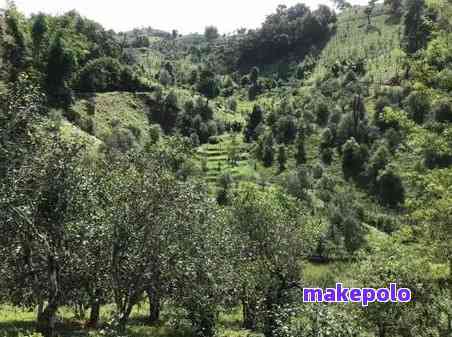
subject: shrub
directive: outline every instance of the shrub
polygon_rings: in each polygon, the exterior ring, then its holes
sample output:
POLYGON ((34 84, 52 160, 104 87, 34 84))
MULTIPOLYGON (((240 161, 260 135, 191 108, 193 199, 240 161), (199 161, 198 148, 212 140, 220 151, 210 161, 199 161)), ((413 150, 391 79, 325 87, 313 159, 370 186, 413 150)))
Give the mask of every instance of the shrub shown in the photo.
POLYGON ((436 103, 433 108, 433 113, 434 117, 437 122, 452 122, 452 100, 448 98, 444 98, 436 102, 436 103))
POLYGON ((448 91, 452 91, 452 70, 447 68, 446 68, 439 73, 435 76, 434 81, 440 89, 442 89, 448 91))
POLYGON ((332 161, 333 161, 334 151, 332 148, 321 148, 320 153, 320 157, 323 163, 327 165, 331 165, 332 161))
POLYGON ((197 147, 201 144, 200 143, 199 137, 197 133, 192 133, 190 136, 190 141, 193 147, 197 147))
POLYGON ((429 114, 431 106, 429 97, 426 93, 417 91, 412 91, 405 100, 404 104, 405 108, 410 115, 411 118, 416 122, 420 124, 424 122, 426 116, 429 114))
POLYGON ((404 203, 405 197, 405 190, 400 177, 395 173, 391 167, 389 167, 382 173, 380 175, 377 180, 377 184, 378 194, 381 201, 384 204, 391 207, 396 207, 399 205, 404 203))
POLYGON ((342 168, 346 179, 351 178, 358 178, 361 172, 363 172, 364 166, 367 159, 367 152, 364 147, 359 145, 353 137, 344 144, 343 149, 342 168))
POLYGON ((138 90, 142 88, 140 81, 136 78, 131 70, 128 66, 124 66, 116 59, 108 57, 103 57, 89 62, 81 69, 75 81, 75 86, 77 90, 84 92, 103 92, 129 90, 138 90))

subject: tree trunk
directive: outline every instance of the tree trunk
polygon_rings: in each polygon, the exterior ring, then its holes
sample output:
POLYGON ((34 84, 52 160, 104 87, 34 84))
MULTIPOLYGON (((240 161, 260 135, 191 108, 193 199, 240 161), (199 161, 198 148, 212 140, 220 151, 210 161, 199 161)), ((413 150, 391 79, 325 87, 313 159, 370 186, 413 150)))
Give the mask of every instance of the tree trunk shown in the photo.
POLYGON ((118 322, 118 327, 120 332, 124 332, 126 330, 126 326, 129 319, 130 314, 132 309, 132 306, 130 306, 125 312, 121 313, 118 322))
POLYGON ((257 326, 256 319, 256 304, 254 300, 248 297, 246 297, 242 299, 243 311, 243 327, 248 330, 255 331, 257 326))
POLYGON ((378 327, 378 336, 381 337, 386 337, 386 328, 385 324, 380 324, 378 327))
POLYGON ((101 292, 98 288, 95 292, 95 294, 91 300, 91 304, 90 317, 87 326, 91 328, 96 328, 98 324, 100 316, 100 302, 101 292))
POLYGON ((40 300, 37 306, 37 313, 38 317, 43 313, 44 309, 44 302, 41 300, 40 300))
POLYGON ((160 319, 161 301, 161 297, 159 293, 159 291, 154 288, 151 288, 147 290, 147 291, 150 307, 149 318, 149 322, 152 326, 158 323, 160 319))
POLYGON ((56 317, 57 307, 54 306, 49 304, 43 312, 38 316, 37 329, 44 337, 55 337, 56 317))
POLYGON ((48 266, 49 288, 49 294, 48 305, 42 313, 38 315, 37 330, 45 337, 55 337, 56 315, 58 308, 59 296, 58 277, 58 272, 57 263, 54 256, 48 256, 48 266))

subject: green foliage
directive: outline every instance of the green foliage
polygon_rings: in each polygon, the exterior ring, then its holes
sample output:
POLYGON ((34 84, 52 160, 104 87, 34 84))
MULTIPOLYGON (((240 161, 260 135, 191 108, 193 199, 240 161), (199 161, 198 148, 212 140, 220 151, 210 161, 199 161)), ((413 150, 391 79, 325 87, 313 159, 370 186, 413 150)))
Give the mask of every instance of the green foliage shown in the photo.
POLYGON ((272 166, 274 161, 274 139, 272 134, 268 133, 261 139, 262 147, 262 160, 265 166, 268 167, 272 166))
POLYGON ((212 42, 217 39, 219 38, 219 36, 218 29, 214 26, 207 26, 205 29, 204 35, 206 39, 210 42, 212 42))
POLYGON ((336 21, 336 17, 334 13, 326 7, 321 7, 315 11, 312 11, 303 4, 299 4, 292 7, 279 6, 273 15, 268 16, 261 29, 248 32, 239 43, 238 56, 237 54, 239 68, 249 69, 253 66, 266 64, 281 60, 290 55, 304 56, 312 50, 321 47, 324 42, 329 38, 332 31, 331 25, 336 21))
POLYGON ((261 314, 257 317, 262 323, 265 336, 277 336, 277 331, 287 323, 289 316, 280 315, 281 311, 293 302, 295 298, 291 294, 294 284, 299 284, 301 267, 297 261, 302 255, 302 229, 298 221, 301 212, 294 201, 277 190, 259 190, 255 187, 247 186, 245 190, 233 200, 231 211, 231 227, 239 242, 238 251, 240 271, 240 286, 248 296, 252 296, 255 304, 251 309, 261 314))
POLYGON ((198 85, 198 91, 203 94, 206 98, 211 99, 213 99, 217 97, 220 93, 220 85, 213 72, 207 69, 201 71, 199 80, 198 85))
POLYGON ((299 134, 295 143, 296 147, 295 152, 295 158, 297 165, 305 164, 307 159, 306 157, 305 140, 304 136, 300 133, 299 134))
POLYGON ((77 76, 75 87, 82 92, 97 92, 120 91, 126 91, 124 90, 134 91, 138 90, 143 87, 143 86, 128 67, 123 65, 117 60, 113 58, 105 57, 88 62, 80 71, 77 76))
POLYGON ((278 148, 277 161, 278 161, 279 169, 280 172, 284 171, 286 168, 287 159, 287 154, 286 149, 284 145, 280 145, 278 148))
POLYGON ((2 177, 10 170, 18 169, 29 154, 35 150, 35 135, 40 122, 41 116, 45 110, 44 102, 45 98, 39 87, 35 85, 27 75, 21 74, 16 82, 11 83, 6 93, 1 102, 2 115, 0 113, 0 177, 2 177))
POLYGON ((264 113, 262 109, 259 105, 254 105, 253 109, 251 113, 247 122, 247 125, 244 132, 246 142, 251 142, 255 140, 259 137, 259 129, 262 122, 263 124, 264 114, 264 113))
POLYGON ((392 207, 396 207, 403 204, 405 200, 405 190, 401 178, 389 167, 378 176, 377 180, 377 184, 378 194, 382 202, 387 205, 392 207))
POLYGON ((452 122, 452 102, 450 99, 446 98, 438 101, 434 104, 433 109, 433 114, 436 121, 441 122, 452 122))
POLYGON ((45 86, 49 102, 55 106, 69 107, 72 103, 72 93, 69 84, 76 65, 76 61, 75 56, 70 49, 65 46, 62 37, 59 35, 55 37, 50 46, 49 55, 49 59, 46 70, 45 86))
POLYGON ((6 33, 6 37, 2 42, 2 53, 3 61, 9 68, 10 80, 16 80, 19 74, 26 69, 28 61, 28 51, 26 43, 25 27, 22 21, 22 18, 15 8, 13 8, 6 11, 5 15, 6 33))
POLYGON ((430 34, 430 28, 428 25, 426 15, 426 8, 424 0, 408 0, 405 5, 406 6, 406 10, 404 18, 404 48, 408 54, 414 54, 419 50, 426 47, 427 41, 430 34))
POLYGON ((366 149, 358 144, 354 138, 350 138, 344 145, 342 151, 343 152, 342 159, 342 168, 346 179, 354 178, 357 179, 364 169, 364 166, 367 160, 367 153, 366 149))
POLYGON ((407 97, 404 104, 407 111, 410 115, 412 119, 418 123, 422 124, 427 116, 429 115, 431 106, 429 96, 424 92, 413 91, 407 97))

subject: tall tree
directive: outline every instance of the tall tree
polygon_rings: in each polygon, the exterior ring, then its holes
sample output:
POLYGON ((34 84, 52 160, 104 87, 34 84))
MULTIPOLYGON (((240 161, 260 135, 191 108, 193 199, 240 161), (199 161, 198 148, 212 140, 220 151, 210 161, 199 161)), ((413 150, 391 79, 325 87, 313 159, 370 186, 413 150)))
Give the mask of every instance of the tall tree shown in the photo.
POLYGON ((6 34, 11 38, 3 39, 2 46, 3 55, 2 55, 4 64, 8 65, 8 69, 10 78, 13 81, 17 79, 18 75, 26 69, 28 62, 28 53, 24 28, 21 21, 21 17, 18 11, 13 7, 5 12, 6 34))
POLYGON ((46 75, 45 82, 46 90, 49 102, 53 105, 56 106, 68 107, 72 102, 72 93, 68 83, 72 78, 73 73, 75 69, 76 61, 73 53, 66 47, 62 36, 59 33, 53 40, 51 44, 48 57, 48 61, 46 69, 46 75))
POLYGON ((69 267, 74 261, 70 260, 74 253, 69 251, 66 243, 75 239, 74 234, 79 223, 75 222, 77 211, 74 206, 78 204, 74 199, 74 192, 81 181, 77 176, 76 169, 78 158, 79 148, 67 146, 57 140, 49 145, 45 150, 34 153, 29 159, 27 163, 9 175, 0 186, 2 195, 7 196, 1 199, 0 215, 1 219, 2 233, 8 233, 9 243, 18 253, 8 258, 11 265, 10 272, 16 283, 15 288, 15 297, 11 299, 17 303, 28 301, 34 304, 46 304, 42 311, 38 312, 38 330, 46 337, 51 337, 55 336, 56 314, 66 296, 72 288, 72 277, 67 278, 63 276, 71 273, 69 267))
POLYGON ((426 46, 428 38, 430 35, 430 28, 427 23, 425 12, 426 11, 425 0, 407 0, 405 5, 406 9, 404 17, 404 35, 403 39, 405 51, 409 54, 413 54, 422 49, 426 46))
POLYGON ((262 108, 259 105, 255 104, 252 111, 248 118, 247 125, 244 132, 245 136, 245 142, 249 143, 255 140, 259 137, 259 135, 257 131, 258 127, 263 123, 264 115, 262 108))
POLYGON ((295 201, 285 195, 279 190, 268 189, 263 191, 251 186, 247 186, 234 200, 231 207, 231 227, 236 239, 240 243, 237 247, 239 284, 242 289, 240 294, 244 307, 244 320, 249 327, 254 327, 260 321, 263 326, 263 331, 266 337, 279 336, 290 317, 284 313, 294 300, 290 293, 299 286, 301 267, 297 260, 303 256, 303 248, 302 237, 303 225, 298 222, 303 211, 297 208, 295 201))
POLYGON ((212 42, 217 39, 219 38, 218 28, 214 26, 207 26, 205 29, 204 37, 210 42, 212 42))
POLYGON ((43 50, 45 50, 43 44, 47 37, 49 29, 46 15, 41 13, 34 18, 34 21, 32 27, 31 34, 33 45, 33 57, 35 62, 40 68, 41 64, 41 55, 43 50))

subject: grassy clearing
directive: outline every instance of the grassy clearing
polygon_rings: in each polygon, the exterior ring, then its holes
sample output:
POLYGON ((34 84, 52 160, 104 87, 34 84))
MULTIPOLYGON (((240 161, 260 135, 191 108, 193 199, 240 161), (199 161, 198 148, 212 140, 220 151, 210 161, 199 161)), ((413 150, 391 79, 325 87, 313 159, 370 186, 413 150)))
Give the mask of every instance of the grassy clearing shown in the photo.
POLYGON ((73 109, 76 115, 80 120, 76 122, 82 129, 86 129, 91 119, 93 122, 93 129, 88 131, 96 137, 105 141, 112 133, 115 128, 129 130, 143 143, 148 137, 149 124, 145 113, 145 109, 141 100, 134 93, 118 92, 109 93, 97 94, 91 97, 83 97, 77 100, 73 109), (88 106, 89 104, 89 99, 94 100, 95 104, 95 112, 90 114, 88 106))

